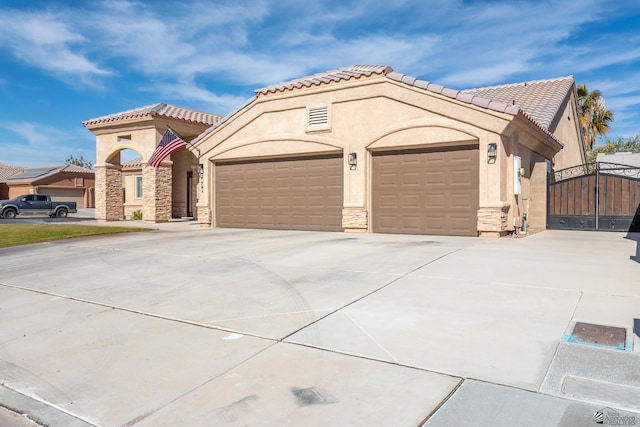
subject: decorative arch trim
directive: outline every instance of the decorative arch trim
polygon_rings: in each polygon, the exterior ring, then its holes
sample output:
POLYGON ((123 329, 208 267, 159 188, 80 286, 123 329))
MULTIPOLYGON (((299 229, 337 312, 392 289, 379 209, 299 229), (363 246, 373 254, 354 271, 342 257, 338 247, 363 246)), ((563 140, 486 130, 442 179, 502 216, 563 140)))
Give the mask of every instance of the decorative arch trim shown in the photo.
POLYGON ((326 153, 342 151, 344 145, 339 141, 329 138, 318 137, 302 138, 298 135, 283 135, 276 138, 271 138, 257 137, 245 139, 226 146, 219 146, 208 155, 209 160, 240 158, 261 157, 280 156, 304 154, 326 153))
POLYGON ((375 138, 365 147, 369 150, 410 146, 420 146, 438 144, 448 144, 478 142, 483 131, 472 126, 452 120, 446 119, 422 119, 422 120, 400 123, 388 128, 376 138, 375 138))

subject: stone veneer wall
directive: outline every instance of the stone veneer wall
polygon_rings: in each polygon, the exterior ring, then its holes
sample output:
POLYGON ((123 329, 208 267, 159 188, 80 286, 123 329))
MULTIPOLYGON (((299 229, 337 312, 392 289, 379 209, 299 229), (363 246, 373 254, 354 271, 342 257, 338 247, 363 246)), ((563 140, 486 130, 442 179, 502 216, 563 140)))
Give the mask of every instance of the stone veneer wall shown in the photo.
POLYGON ((347 231, 359 231, 366 232, 368 228, 368 211, 363 208, 344 208, 342 211, 342 227, 347 231))
POLYGON ((212 223, 212 211, 205 205, 201 206, 197 206, 197 219, 200 224, 201 227, 211 227, 212 223))
POLYGON ((176 202, 172 204, 172 217, 177 218, 182 218, 187 217, 187 203, 183 202, 176 202))
POLYGON ((95 219, 105 221, 123 220, 123 199, 122 176, 121 171, 119 166, 95 166, 95 219))
POLYGON ((480 207, 478 211, 477 227, 480 237, 499 237, 507 235, 508 221, 508 215, 510 204, 505 205, 480 207))
POLYGON ((172 166, 161 166, 157 167, 145 166, 143 170, 143 220, 149 222, 166 222, 171 219, 172 211, 172 166))

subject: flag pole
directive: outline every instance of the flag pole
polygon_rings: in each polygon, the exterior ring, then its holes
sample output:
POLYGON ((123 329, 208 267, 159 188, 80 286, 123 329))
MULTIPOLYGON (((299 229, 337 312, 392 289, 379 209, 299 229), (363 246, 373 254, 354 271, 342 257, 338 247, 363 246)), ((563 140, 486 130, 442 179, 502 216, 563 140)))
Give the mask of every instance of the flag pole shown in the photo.
POLYGON ((167 125, 167 129, 169 130, 177 136, 182 140, 188 145, 193 148, 197 152, 197 156, 196 169, 197 173, 201 175, 203 172, 203 164, 199 163, 201 154, 200 150, 194 145, 191 142, 181 138, 176 132, 167 125))
POLYGON ((183 139, 172 129, 168 126, 167 125, 167 129, 168 129, 177 136, 181 139, 188 145, 192 147, 193 149, 197 151, 198 161, 199 159, 201 154, 199 149, 194 145, 190 142, 183 139))

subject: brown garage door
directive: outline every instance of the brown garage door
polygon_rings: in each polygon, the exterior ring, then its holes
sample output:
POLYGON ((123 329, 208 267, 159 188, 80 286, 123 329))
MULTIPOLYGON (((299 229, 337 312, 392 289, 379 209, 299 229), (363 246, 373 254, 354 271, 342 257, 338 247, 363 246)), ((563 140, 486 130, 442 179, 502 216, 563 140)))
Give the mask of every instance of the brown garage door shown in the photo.
POLYGON ((216 227, 229 227, 304 230, 342 231, 343 181, 343 160, 341 155, 287 159, 275 159, 246 162, 217 163, 215 169, 216 209, 216 227))
POLYGON ((479 204, 479 152, 476 145, 443 149, 418 150, 374 153, 372 169, 372 228, 373 232, 390 233, 477 236, 477 212, 479 204))
POLYGON ((73 188, 64 189, 60 188, 51 188, 41 187, 39 190, 40 193, 50 195, 52 201, 59 201, 76 202, 78 208, 84 208, 84 189, 82 188, 79 189, 73 188))

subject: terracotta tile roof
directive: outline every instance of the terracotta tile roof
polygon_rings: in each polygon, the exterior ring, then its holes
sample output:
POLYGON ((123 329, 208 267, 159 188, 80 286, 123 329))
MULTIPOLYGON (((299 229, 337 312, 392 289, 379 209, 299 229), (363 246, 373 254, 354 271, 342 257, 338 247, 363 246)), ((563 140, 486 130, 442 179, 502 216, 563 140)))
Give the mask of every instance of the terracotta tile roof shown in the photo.
POLYGON ((568 93, 572 90, 574 83, 574 78, 569 76, 552 79, 532 81, 527 82, 480 88, 465 90, 464 93, 503 102, 521 108, 524 112, 541 125, 544 129, 548 129, 559 110, 568 93))
POLYGON ((573 87, 574 81, 572 77, 564 77, 556 79, 544 80, 527 83, 518 83, 488 88, 471 89, 462 91, 448 88, 396 72, 390 72, 386 76, 391 79, 412 86, 449 97, 456 100, 491 110, 525 118, 557 142, 563 144, 549 131, 548 127, 558 111, 569 90, 573 87), (492 88, 515 87, 513 94, 518 92, 520 101, 514 104, 512 97, 500 97, 499 90, 493 91, 492 88), (535 92, 529 92, 528 85, 542 82, 546 83, 536 87, 535 92))
POLYGON ((126 162, 122 164, 123 169, 138 169, 142 168, 142 158, 143 157, 139 156, 126 162))
POLYGON ((356 65, 351 67, 341 68, 320 73, 309 76, 296 79, 255 90, 255 95, 273 93, 305 87, 318 86, 335 82, 339 82, 343 80, 358 79, 362 77, 369 77, 374 74, 378 75, 382 75, 392 71, 392 68, 387 66, 365 65, 356 65))
POLYGON ((125 111, 87 120, 83 122, 84 127, 102 123, 114 122, 122 120, 145 117, 161 116, 166 117, 180 119, 200 123, 212 125, 220 121, 222 117, 218 115, 207 113, 163 103, 158 103, 125 111))

